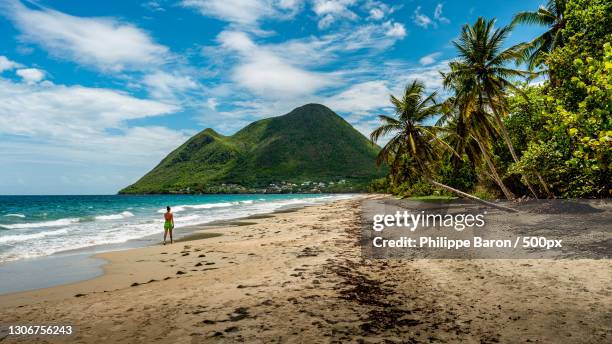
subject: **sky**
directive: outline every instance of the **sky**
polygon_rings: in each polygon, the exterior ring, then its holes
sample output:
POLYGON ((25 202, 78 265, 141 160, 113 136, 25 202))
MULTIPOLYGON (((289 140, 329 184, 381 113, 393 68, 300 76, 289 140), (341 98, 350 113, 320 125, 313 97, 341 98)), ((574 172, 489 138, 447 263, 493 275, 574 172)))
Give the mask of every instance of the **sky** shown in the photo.
MULTIPOLYGON (((255 120, 284 114, 305 103, 320 103, 329 107, 367 136, 377 123, 376 115, 390 113, 389 94, 397 94, 412 79, 422 80, 430 92, 441 90, 439 71, 444 71, 456 52, 452 44, 464 24, 473 22, 480 16, 497 19, 498 25, 508 25, 515 12, 536 9, 544 1, 466 0, 461 1, 321 0, 109 0, 101 1, 63 0, 17 1, 0 0, 0 187, 0 194, 112 194, 135 181, 159 163, 162 158, 197 132, 209 127, 228 136, 255 120)), ((508 46, 531 39, 543 29, 535 27, 517 27, 508 40, 508 46)))

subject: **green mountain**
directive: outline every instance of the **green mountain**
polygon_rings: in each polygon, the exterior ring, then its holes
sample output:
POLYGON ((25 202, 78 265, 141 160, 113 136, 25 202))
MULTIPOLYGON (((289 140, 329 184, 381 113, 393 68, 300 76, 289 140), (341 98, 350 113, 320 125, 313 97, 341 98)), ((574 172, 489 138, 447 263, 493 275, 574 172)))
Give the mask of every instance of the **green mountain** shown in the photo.
POLYGON ((224 136, 211 129, 206 129, 194 136, 167 156, 152 170, 135 183, 123 189, 119 193, 186 193, 201 192, 206 193, 229 192, 281 192, 340 191, 361 190, 373 179, 385 175, 386 170, 376 167, 375 160, 379 147, 373 145, 347 122, 327 107, 317 104, 307 104, 282 116, 263 119, 250 124, 231 136, 224 136))

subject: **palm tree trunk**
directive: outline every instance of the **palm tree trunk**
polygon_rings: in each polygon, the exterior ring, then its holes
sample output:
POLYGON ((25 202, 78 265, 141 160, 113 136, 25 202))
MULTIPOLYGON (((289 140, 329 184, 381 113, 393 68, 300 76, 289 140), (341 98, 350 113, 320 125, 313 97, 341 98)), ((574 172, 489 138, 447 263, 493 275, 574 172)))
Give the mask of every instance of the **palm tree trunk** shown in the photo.
POLYGON ((500 205, 495 203, 486 201, 474 196, 453 188, 444 184, 437 182, 429 177, 425 178, 433 185, 441 188, 456 194, 461 197, 473 200, 477 202, 491 207, 510 212, 518 213, 518 210, 500 205))
MULTIPOLYGON (((519 161, 518 157, 515 151, 509 135, 505 126, 503 123, 502 119, 498 113, 496 107, 491 105, 496 121, 499 126, 502 133, 502 136, 512 156, 515 163, 518 163, 519 161)), ((538 198, 537 194, 530 183, 526 176, 522 174, 522 179, 536 199, 538 198)), ((488 95, 490 100, 490 95, 488 95)))
POLYGON ((548 187, 548 186, 542 176, 537 172, 536 171, 536 175, 539 180, 540 183, 543 187, 548 197, 549 198, 553 198, 555 197, 548 187))
POLYGON ((508 200, 513 200, 517 197, 506 187, 498 173, 486 149, 482 143, 478 139, 474 139, 477 143, 490 170, 492 178, 500 188, 508 200))

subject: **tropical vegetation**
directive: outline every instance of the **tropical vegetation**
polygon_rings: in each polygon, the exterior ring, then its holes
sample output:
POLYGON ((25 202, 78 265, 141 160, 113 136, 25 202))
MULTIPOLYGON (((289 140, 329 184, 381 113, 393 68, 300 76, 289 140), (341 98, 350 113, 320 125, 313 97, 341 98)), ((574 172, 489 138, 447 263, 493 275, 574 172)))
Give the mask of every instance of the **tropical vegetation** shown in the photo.
POLYGON ((473 194, 482 198, 506 198, 511 200, 521 197, 541 198, 564 197, 611 197, 612 129, 609 116, 612 109, 612 46, 612 2, 604 0, 551 0, 537 10, 518 13, 510 25, 497 27, 495 19, 478 18, 474 23, 464 25, 457 39, 453 42, 457 55, 442 74, 443 92, 428 93, 423 85, 416 81, 409 84, 400 98, 390 97, 396 114, 379 116, 381 125, 371 133, 371 141, 388 140, 378 155, 378 162, 390 165, 389 176, 372 184, 372 190, 392 192, 404 196, 419 196, 433 194, 473 194), (530 41, 507 47, 507 38, 516 26, 534 24, 545 27, 545 32, 530 41))

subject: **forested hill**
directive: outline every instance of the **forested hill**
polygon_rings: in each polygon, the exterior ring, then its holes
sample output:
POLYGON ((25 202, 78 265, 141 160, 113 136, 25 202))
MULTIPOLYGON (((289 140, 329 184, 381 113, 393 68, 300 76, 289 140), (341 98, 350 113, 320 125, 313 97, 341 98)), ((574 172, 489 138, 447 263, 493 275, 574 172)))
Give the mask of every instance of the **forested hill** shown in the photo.
POLYGON ((167 156, 152 170, 135 183, 123 189, 119 193, 189 193, 248 192, 318 192, 361 191, 372 179, 385 175, 386 170, 376 167, 375 159, 379 149, 341 117, 325 106, 317 104, 306 104, 282 116, 263 119, 250 124, 231 136, 224 136, 211 129, 206 129, 194 136, 167 156))

